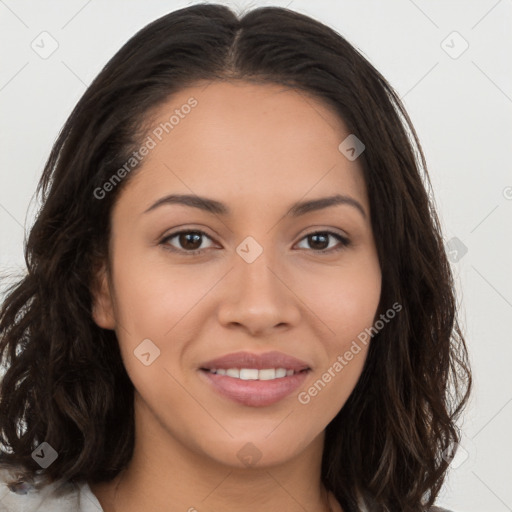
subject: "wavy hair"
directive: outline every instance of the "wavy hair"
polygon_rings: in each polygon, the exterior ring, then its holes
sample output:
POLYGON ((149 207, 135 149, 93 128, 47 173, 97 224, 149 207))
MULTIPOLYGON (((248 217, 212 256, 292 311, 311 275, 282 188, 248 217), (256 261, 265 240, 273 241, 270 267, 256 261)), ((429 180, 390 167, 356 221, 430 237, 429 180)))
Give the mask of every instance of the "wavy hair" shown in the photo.
POLYGON ((262 6, 239 16, 223 5, 197 4, 160 17, 133 36, 104 67, 76 105, 53 146, 37 189, 42 204, 25 245, 26 274, 8 288, 0 313, 0 358, 5 371, 0 387, 0 461, 10 468, 20 468, 20 478, 96 482, 113 479, 130 461, 134 446, 133 387, 123 365, 115 332, 98 327, 92 319, 92 288, 99 265, 109 258, 110 215, 115 199, 137 169, 100 201, 94 194, 140 145, 152 113, 174 93, 200 81, 233 80, 278 84, 306 93, 329 106, 367 147, 359 158, 369 196, 372 222, 382 274, 382 291, 377 314, 385 312, 395 301, 403 306, 399 315, 373 337, 360 379, 343 408, 326 428, 321 477, 326 487, 332 491, 346 512, 355 512, 362 503, 371 511, 420 512, 434 503, 461 435, 456 423, 468 399, 472 384, 466 345, 458 320, 453 278, 444 246, 425 160, 418 138, 398 95, 376 69, 350 43, 328 26, 288 9, 262 6), (60 454, 53 464, 42 471, 30 455, 45 440, 60 454))

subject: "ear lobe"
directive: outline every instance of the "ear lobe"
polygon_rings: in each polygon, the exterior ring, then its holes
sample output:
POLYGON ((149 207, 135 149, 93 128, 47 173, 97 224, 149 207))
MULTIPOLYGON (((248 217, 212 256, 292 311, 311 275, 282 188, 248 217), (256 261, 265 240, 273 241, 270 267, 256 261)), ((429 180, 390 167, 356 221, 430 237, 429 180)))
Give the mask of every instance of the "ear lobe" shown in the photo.
POLYGON ((92 315, 93 319, 98 326, 105 329, 115 329, 115 320, 113 308, 113 302, 109 284, 108 275, 104 264, 94 278, 94 282, 91 288, 92 302, 92 315))

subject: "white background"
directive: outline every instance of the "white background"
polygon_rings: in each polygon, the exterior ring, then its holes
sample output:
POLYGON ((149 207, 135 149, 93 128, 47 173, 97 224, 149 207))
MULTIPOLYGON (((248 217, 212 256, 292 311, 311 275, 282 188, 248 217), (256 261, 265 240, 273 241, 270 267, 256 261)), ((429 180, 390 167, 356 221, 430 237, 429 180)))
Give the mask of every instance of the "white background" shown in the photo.
MULTIPOLYGON (((512 174, 510 164, 512 133, 512 0, 451 1, 401 0, 379 1, 287 0, 271 2, 219 2, 237 8, 264 5, 286 6, 324 22, 345 36, 383 73, 404 100, 425 150, 447 247, 454 236, 468 249, 452 262, 461 306, 460 317, 468 342, 476 386, 464 423, 463 457, 456 459, 438 503, 457 512, 512 512, 511 426, 512 422, 512 337, 508 326, 512 315, 512 174), (464 48, 464 39, 470 47, 459 56, 451 58, 464 48)), ((53 142, 71 110, 100 69, 137 30, 162 15, 193 3, 182 1, 108 1, 104 0, 32 1, 0 0, 0 45, 2 49, 0 69, 0 244, 0 272, 22 272, 24 232, 30 227, 37 206, 32 196, 53 142), (59 43, 56 51, 44 60, 30 46, 45 30, 59 43)), ((4 277, 2 289, 9 282, 4 277)))

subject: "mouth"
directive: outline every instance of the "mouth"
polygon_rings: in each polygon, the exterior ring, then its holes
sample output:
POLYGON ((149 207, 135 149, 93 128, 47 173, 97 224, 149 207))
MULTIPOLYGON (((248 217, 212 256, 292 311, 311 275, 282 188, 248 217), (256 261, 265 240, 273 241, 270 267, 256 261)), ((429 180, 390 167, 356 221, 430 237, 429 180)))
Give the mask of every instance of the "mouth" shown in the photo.
POLYGON ((268 368, 264 369, 248 368, 230 368, 226 369, 222 368, 216 369, 209 369, 201 368, 201 370, 218 375, 225 375, 229 377, 244 380, 261 380, 268 381, 291 376, 300 373, 307 372, 310 368, 306 368, 298 371, 292 369, 280 368, 268 368))
POLYGON ((311 367, 303 361, 279 352, 270 352, 262 354, 256 354, 245 352, 238 352, 215 359, 202 364, 199 369, 202 377, 219 394, 244 406, 261 407, 272 405, 284 399, 300 386, 311 371, 311 367))

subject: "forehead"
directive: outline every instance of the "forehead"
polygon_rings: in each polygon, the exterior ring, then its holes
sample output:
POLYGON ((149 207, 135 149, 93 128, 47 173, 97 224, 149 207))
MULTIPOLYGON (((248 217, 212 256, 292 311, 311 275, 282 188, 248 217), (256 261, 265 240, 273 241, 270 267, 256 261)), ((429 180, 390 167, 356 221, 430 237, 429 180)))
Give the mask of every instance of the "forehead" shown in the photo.
POLYGON ((256 196, 263 203, 275 200, 287 204, 304 196, 311 197, 333 193, 350 193, 366 206, 368 201, 361 167, 357 161, 350 161, 339 151, 338 146, 349 134, 341 118, 320 100, 306 93, 275 84, 257 84, 238 81, 234 82, 211 82, 180 90, 152 112, 147 135, 154 142, 154 146, 143 160, 129 187, 137 191, 136 197, 147 202, 156 195, 171 191, 221 196, 224 201, 250 200, 256 196))

